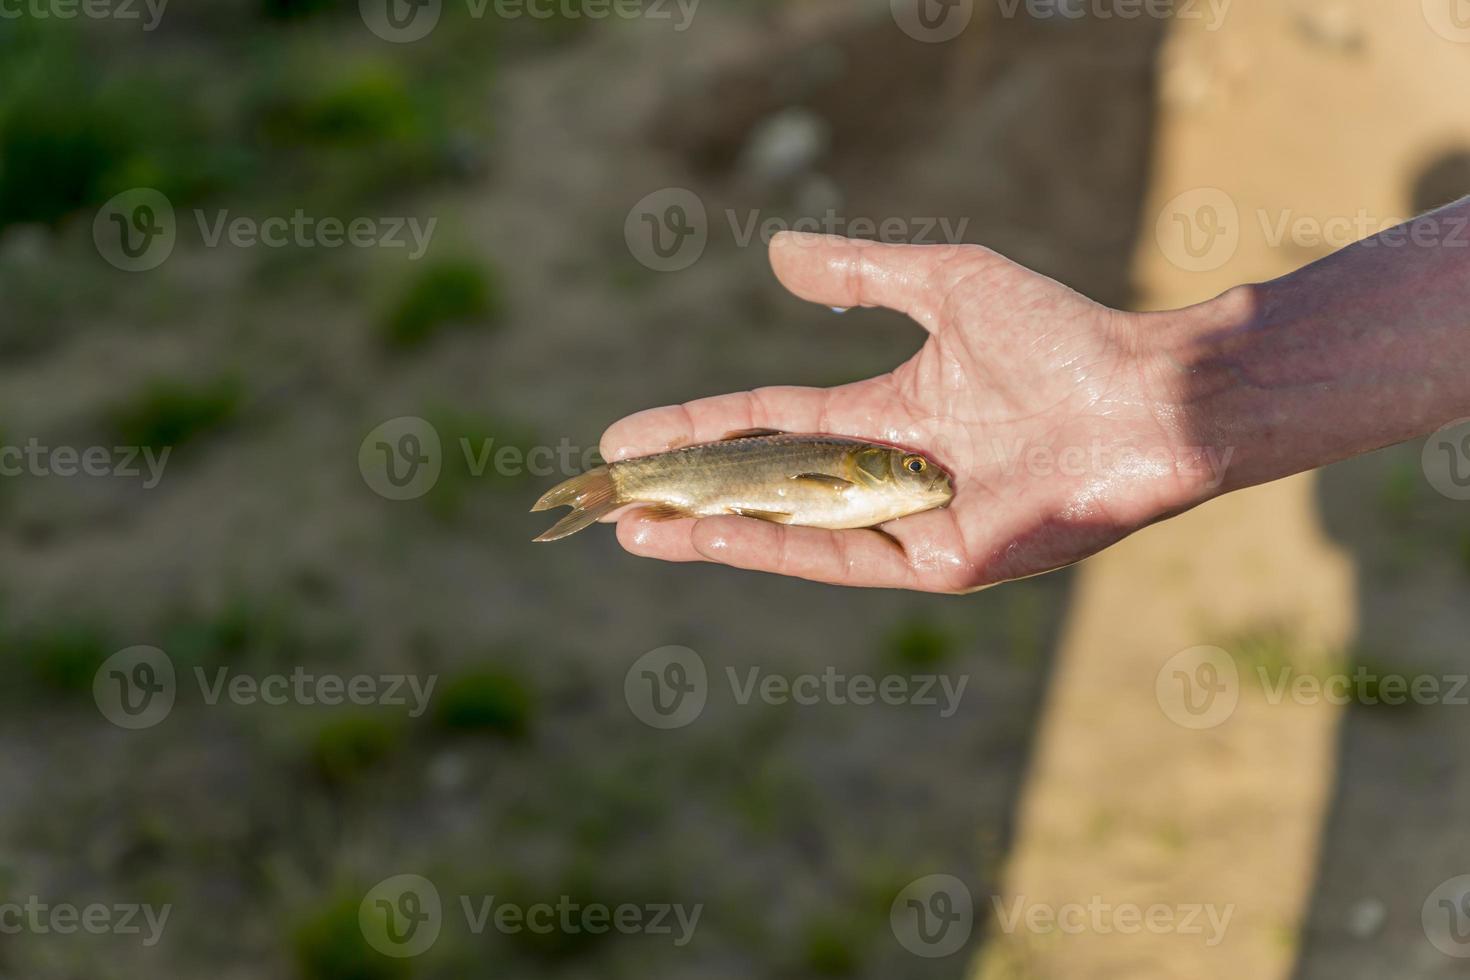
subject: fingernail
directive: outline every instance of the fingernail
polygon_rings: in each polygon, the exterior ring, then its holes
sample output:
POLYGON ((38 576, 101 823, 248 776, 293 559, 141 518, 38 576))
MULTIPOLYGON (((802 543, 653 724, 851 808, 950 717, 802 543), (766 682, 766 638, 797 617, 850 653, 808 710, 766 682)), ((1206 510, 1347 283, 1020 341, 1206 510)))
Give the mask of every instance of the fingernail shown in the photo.
POLYGON ((839 307, 835 307, 830 307, 833 313, 842 314, 846 312, 851 308, 839 307))

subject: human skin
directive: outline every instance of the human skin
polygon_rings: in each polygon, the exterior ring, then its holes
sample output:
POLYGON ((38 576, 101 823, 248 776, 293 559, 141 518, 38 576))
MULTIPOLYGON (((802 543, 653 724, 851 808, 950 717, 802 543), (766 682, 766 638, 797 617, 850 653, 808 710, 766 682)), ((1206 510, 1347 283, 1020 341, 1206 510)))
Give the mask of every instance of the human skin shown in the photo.
POLYGON ((767 387, 638 412, 610 426, 600 443, 608 461, 721 438, 729 431, 754 428, 843 435, 898 443, 929 452, 955 477, 956 495, 950 507, 905 518, 875 530, 830 531, 725 516, 654 523, 632 510, 616 515, 618 540, 631 553, 672 561, 707 561, 843 585, 960 593, 1071 564, 1144 527, 1220 495, 1420 436, 1470 411, 1470 198, 1364 241, 1273 282, 1240 286, 1198 306, 1168 312, 1134 313, 1110 309, 980 246, 911 246, 785 232, 771 240, 770 258, 777 277, 794 295, 832 307, 883 307, 908 314, 930 334, 918 353, 888 374, 835 388, 767 387))

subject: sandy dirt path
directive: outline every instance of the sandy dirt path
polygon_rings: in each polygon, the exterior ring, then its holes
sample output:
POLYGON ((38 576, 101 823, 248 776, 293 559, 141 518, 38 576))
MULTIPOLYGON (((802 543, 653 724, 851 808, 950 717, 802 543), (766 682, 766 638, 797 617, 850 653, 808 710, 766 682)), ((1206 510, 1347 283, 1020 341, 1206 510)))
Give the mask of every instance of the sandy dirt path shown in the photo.
MULTIPOLYGON (((1322 530, 1313 475, 1233 495, 1133 538, 1084 565, 1061 648, 1001 896, 977 897, 976 912, 990 931, 973 975, 986 980, 1019 977, 1287 977, 1296 963, 1334 777, 1341 707, 1269 702, 1243 639, 1286 626, 1293 639, 1275 654, 1302 659, 1352 643, 1358 589, 1353 563, 1322 530), (1147 915, 1158 904, 1178 927, 1138 925, 1128 907, 1147 915), (1203 644, 1224 648, 1230 657, 1201 653, 1180 653, 1203 644), (1195 904, 1197 931, 1183 922, 1195 904), (1212 700, 1198 684, 1217 685, 1212 700)), ((1154 175, 1136 266, 1142 307, 1168 308, 1202 300, 1233 284, 1279 276, 1412 212, 1415 182, 1437 158, 1467 141, 1463 104, 1448 96, 1470 84, 1470 33, 1450 18, 1453 0, 1397 5, 1346 1, 1230 5, 1217 30, 1205 19, 1175 21, 1163 57, 1154 175)))

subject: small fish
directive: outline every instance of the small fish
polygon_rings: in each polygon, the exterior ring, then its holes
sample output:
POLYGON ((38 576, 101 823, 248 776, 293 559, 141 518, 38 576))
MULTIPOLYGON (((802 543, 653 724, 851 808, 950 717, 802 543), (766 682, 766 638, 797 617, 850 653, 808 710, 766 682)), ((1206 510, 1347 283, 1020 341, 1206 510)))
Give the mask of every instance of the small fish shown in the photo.
POLYGON ((603 465, 557 485, 535 503, 532 512, 568 505, 573 510, 534 541, 552 541, 571 535, 626 504, 642 504, 645 519, 661 520, 695 516, 738 515, 777 523, 836 529, 868 527, 949 504, 954 492, 949 474, 923 454, 891 446, 836 436, 788 434, 772 430, 745 430, 727 435, 723 440, 603 465))

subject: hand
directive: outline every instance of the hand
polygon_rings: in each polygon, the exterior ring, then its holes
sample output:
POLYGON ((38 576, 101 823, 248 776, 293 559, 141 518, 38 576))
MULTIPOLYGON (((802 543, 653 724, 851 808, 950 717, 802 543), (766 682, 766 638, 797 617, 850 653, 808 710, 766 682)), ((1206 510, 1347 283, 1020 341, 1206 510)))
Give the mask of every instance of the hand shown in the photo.
POLYGON ((602 454, 610 461, 718 439, 734 429, 765 428, 869 438, 924 450, 952 472, 957 492, 951 506, 884 525, 887 536, 868 530, 829 531, 725 516, 658 523, 640 520, 636 509, 618 515, 618 539, 632 553, 674 561, 704 560, 844 585, 964 592, 1073 563, 1170 512, 1204 500, 1207 474, 1191 466, 1183 427, 1155 359, 1140 350, 1144 316, 1105 309, 1057 283, 978 246, 913 246, 784 233, 771 242, 771 261, 781 282, 799 297, 834 307, 881 306, 908 314, 931 334, 919 353, 887 375, 834 388, 770 387, 643 411, 613 424, 601 439, 602 454))

